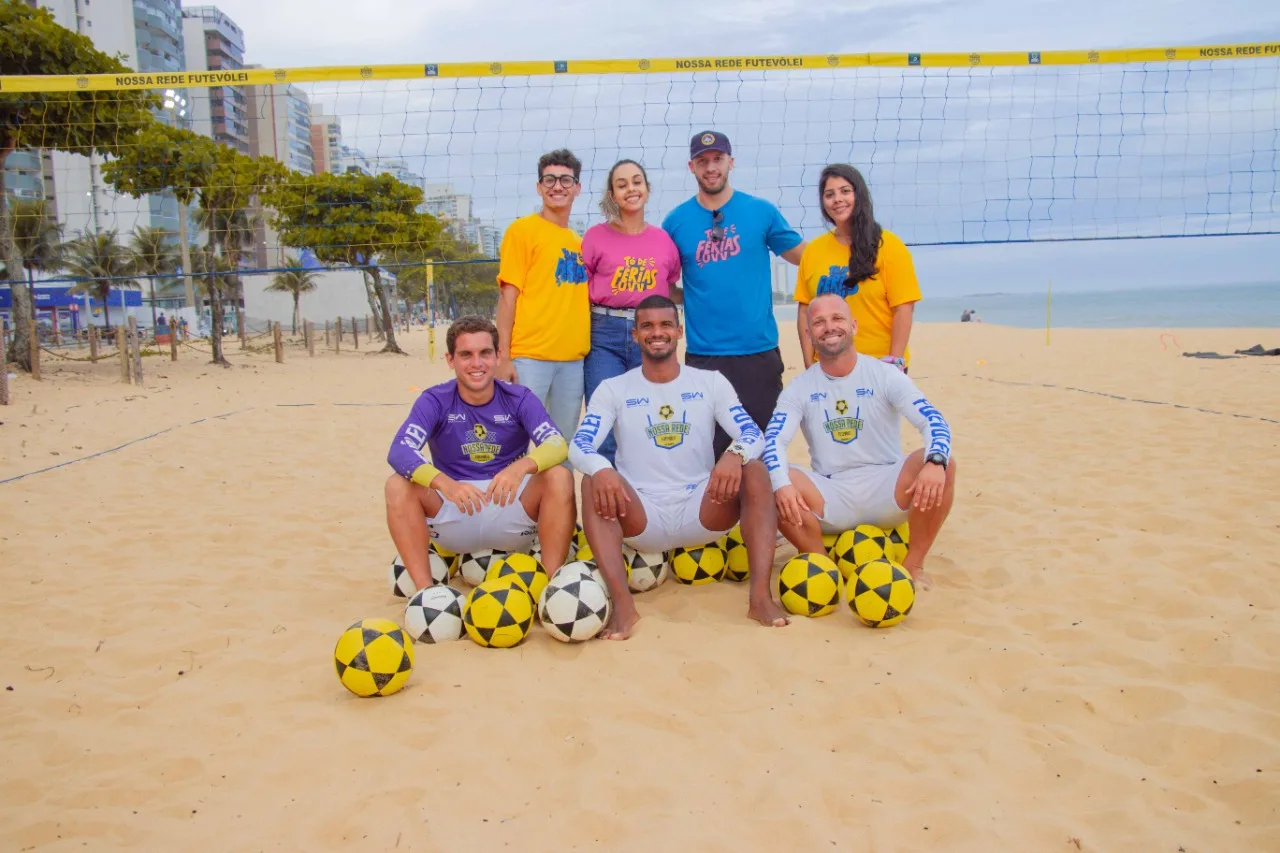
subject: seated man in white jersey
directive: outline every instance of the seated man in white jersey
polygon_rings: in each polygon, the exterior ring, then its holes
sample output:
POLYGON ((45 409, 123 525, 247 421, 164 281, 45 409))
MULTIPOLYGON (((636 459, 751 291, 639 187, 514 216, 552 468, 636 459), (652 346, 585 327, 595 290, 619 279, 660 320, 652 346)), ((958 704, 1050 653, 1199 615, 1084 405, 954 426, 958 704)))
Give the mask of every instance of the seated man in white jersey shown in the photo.
POLYGON ((494 370, 498 360, 498 329, 489 319, 472 315, 457 319, 446 334, 447 360, 456 378, 423 391, 391 444, 387 459, 394 471, 384 486, 389 530, 416 588, 432 585, 428 553, 429 533, 446 549, 460 553, 484 549, 525 552, 533 543, 536 532, 542 545, 542 563, 553 574, 566 558, 576 516, 572 474, 563 464, 568 446, 540 401, 528 388, 495 380, 494 370))
POLYGON ((621 552, 624 541, 638 551, 661 552, 680 546, 701 546, 713 541, 740 522, 748 552, 750 575, 749 616, 765 625, 783 626, 789 619, 772 596, 769 585, 776 542, 776 518, 768 474, 760 460, 764 438, 722 373, 681 365, 675 354, 683 331, 674 302, 654 294, 637 305, 632 335, 641 348, 642 365, 599 384, 568 451, 571 463, 582 472, 583 528, 613 600, 613 614, 602 635, 615 640, 628 638, 638 619, 621 552), (714 459, 713 443, 717 423, 734 440, 719 460, 714 459), (617 446, 616 469, 597 450, 612 430, 617 446))
POLYGON ((924 561, 953 504, 956 467, 951 455, 951 431, 946 421, 906 375, 893 366, 858 354, 852 344, 857 327, 846 301, 836 294, 823 294, 809 303, 808 324, 818 361, 785 387, 766 432, 765 460, 775 492, 779 529, 801 552, 824 552, 822 533, 837 533, 865 523, 888 529, 907 521, 910 525, 910 544, 904 566, 921 588, 930 588, 924 561), (798 427, 802 429, 810 449, 812 470, 787 463, 787 448, 798 427), (900 442, 900 420, 904 416, 923 436, 925 448, 903 455, 900 442))

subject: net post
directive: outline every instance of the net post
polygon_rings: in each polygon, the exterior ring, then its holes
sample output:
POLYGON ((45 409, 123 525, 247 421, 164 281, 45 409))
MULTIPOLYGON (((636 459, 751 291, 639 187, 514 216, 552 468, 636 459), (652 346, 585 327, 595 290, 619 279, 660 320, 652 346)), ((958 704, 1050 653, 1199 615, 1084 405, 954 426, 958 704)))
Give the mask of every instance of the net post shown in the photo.
POLYGON ((128 319, 129 339, 133 368, 133 382, 140 387, 144 387, 141 354, 141 338, 138 329, 136 316, 130 315, 128 319))
POLYGON ((273 323, 272 331, 275 360, 278 363, 283 363, 284 359, 282 339, 280 323, 277 321, 273 323))
POLYGON ((0 346, 0 406, 6 406, 10 404, 10 393, 8 377, 7 347, 0 346))
POLYGON ((359 347, 358 326, 356 318, 352 316, 351 321, 351 328, 353 340, 353 348, 357 351, 359 347))
POLYGON ((335 353, 339 353, 343 334, 343 322, 340 316, 336 318, 336 332, 334 342, 334 349, 335 353))
POLYGON ((39 382, 42 378, 40 359, 40 351, 38 331, 38 326, 36 320, 31 320, 29 328, 29 350, 31 366, 31 377, 39 382))
POLYGON ((130 381, 130 368, 124 326, 118 325, 116 328, 116 344, 120 360, 121 382, 128 385, 130 381))
POLYGON ((433 291, 434 293, 434 262, 428 261, 426 265, 427 303, 428 345, 429 361, 434 362, 435 354, 435 324, 433 291))
POLYGON ((316 337, 314 328, 314 324, 310 321, 304 321, 304 329, 306 333, 307 341, 307 346, 309 357, 315 357, 315 341, 316 337))
POLYGON ((247 348, 247 338, 244 313, 243 308, 237 307, 236 311, 238 332, 240 343, 240 349, 243 350, 247 348))
POLYGON ((90 362, 95 364, 99 357, 99 339, 98 330, 95 325, 89 324, 88 332, 90 355, 90 362))
POLYGON ((169 325, 169 339, 171 362, 178 361, 177 330, 176 318, 171 318, 169 325))
POLYGON ((325 332, 325 346, 326 350, 331 344, 330 335, 330 323, 327 319, 325 322, 324 334, 325 332))

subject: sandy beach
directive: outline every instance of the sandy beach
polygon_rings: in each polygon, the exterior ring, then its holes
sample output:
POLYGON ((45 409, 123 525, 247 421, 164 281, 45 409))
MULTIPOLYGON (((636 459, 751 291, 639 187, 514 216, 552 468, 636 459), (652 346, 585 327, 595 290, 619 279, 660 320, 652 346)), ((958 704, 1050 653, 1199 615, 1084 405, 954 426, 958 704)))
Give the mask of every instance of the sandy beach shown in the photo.
MULTIPOLYGON (((333 674, 332 647, 343 628, 361 617, 403 618, 403 604, 386 590, 387 565, 394 554, 382 510, 386 447, 419 389, 449 377, 441 352, 429 363, 424 330, 405 336, 409 357, 289 350, 284 365, 228 342, 233 369, 212 368, 196 351, 146 360, 145 388, 120 384, 117 364, 45 361, 44 381, 14 380, 13 405, 0 411, 0 481, 72 462, 0 485, 0 572, 5 604, 0 629, 0 851, 498 850, 1095 851, 1280 852, 1280 358, 1196 360, 1178 352, 1280 346, 1276 330, 1055 330, 1049 346, 1042 331, 959 323, 916 326, 912 375, 952 424, 959 472, 956 506, 930 560, 934 583, 902 625, 878 632, 858 625, 847 610, 773 631, 747 621, 744 585, 665 586, 637 598, 642 618, 633 640, 565 646, 538 630, 515 650, 485 650, 468 641, 417 648, 416 672, 399 695, 366 701, 347 694, 333 674)), ((792 328, 782 328, 789 378, 800 361, 792 328)))

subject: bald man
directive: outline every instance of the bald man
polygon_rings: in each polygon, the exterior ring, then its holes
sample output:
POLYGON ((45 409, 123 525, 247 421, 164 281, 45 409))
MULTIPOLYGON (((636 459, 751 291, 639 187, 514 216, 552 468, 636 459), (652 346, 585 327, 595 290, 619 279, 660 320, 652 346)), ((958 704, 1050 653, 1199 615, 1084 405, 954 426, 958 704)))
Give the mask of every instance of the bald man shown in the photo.
POLYGON ((779 530, 802 552, 823 552, 822 533, 838 533, 866 523, 888 530, 906 521, 910 523, 910 545, 904 565, 918 585, 926 589, 932 584, 925 571, 925 559, 953 504, 956 466, 951 456, 951 431, 945 419, 907 376, 891 365, 857 354, 854 343, 857 327, 846 301, 836 294, 823 294, 810 302, 807 323, 818 361, 785 387, 767 429, 764 458, 774 488, 779 530), (797 428, 802 429, 812 454, 810 468, 787 464, 787 448, 797 428), (923 435, 924 447, 909 454, 902 454, 899 419, 904 417, 923 435))

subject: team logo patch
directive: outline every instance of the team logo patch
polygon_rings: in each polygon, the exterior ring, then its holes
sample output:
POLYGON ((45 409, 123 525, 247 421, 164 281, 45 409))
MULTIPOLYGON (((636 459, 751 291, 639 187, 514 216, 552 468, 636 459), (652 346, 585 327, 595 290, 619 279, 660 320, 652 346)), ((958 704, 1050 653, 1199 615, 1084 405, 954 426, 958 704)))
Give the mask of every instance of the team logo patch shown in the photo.
POLYGON ((487 435, 487 431, 483 424, 477 423, 473 426, 473 431, 476 438, 479 440, 485 439, 487 435))
POLYGON ((671 421, 675 413, 671 406, 664 404, 659 408, 658 415, 663 420, 655 424, 650 417, 650 424, 646 429, 646 435, 654 442, 655 446, 665 449, 670 449, 680 446, 689 432, 689 425, 685 420, 671 421))
POLYGON ((864 424, 863 420, 857 416, 861 409, 856 410, 853 417, 848 416, 848 402, 840 398, 835 404, 836 417, 830 417, 830 413, 824 410, 825 421, 823 425, 824 431, 832 437, 837 443, 848 444, 855 440, 864 424))
POLYGON ((482 423, 475 423, 471 429, 477 441, 462 443, 461 448, 462 452, 474 463, 486 463, 492 461, 501 451, 501 445, 497 443, 486 441, 489 435, 488 431, 482 423))
POLYGON ((704 145, 710 145, 715 142, 715 138, 713 134, 709 133, 705 133, 701 138, 701 143, 704 145))

